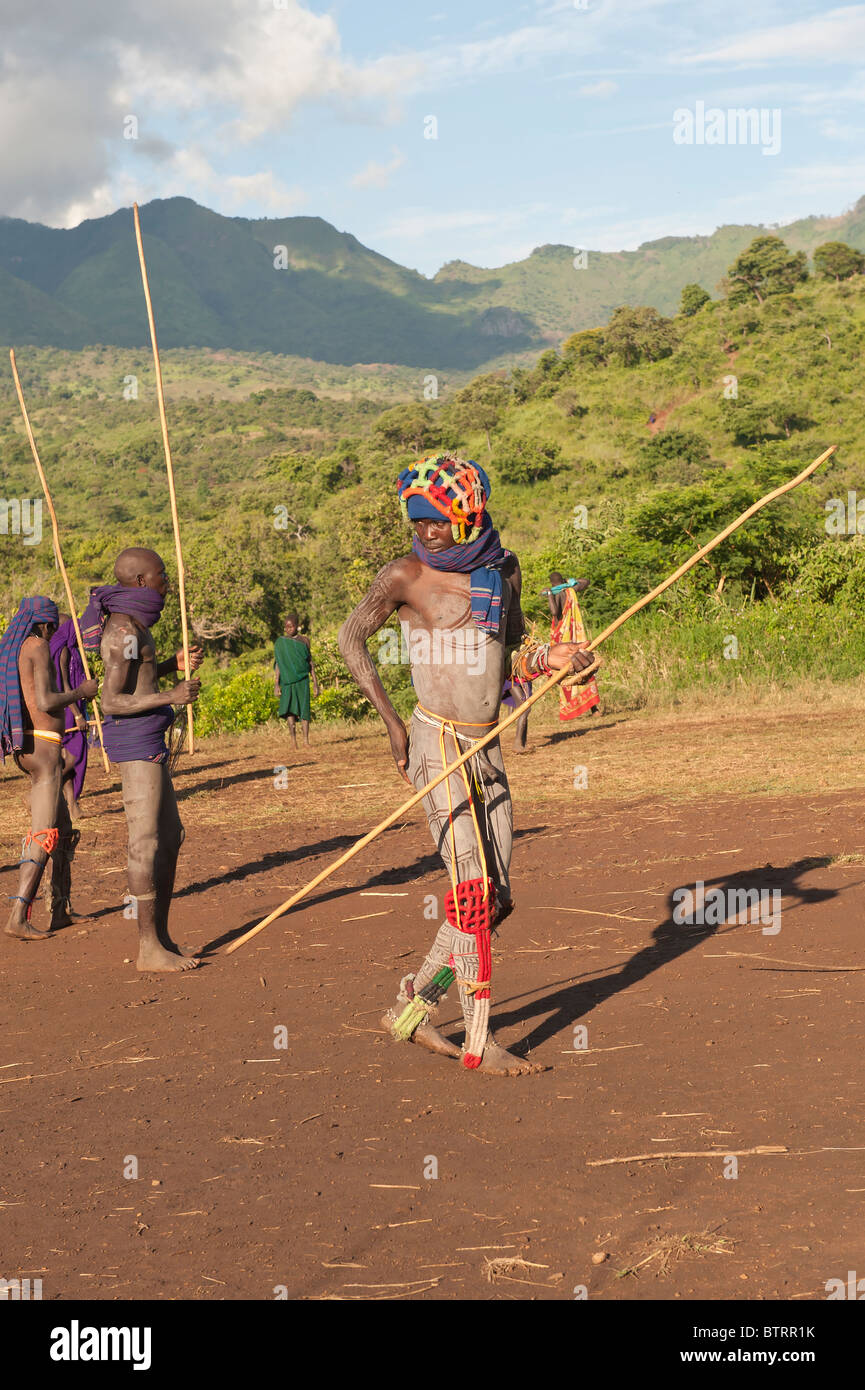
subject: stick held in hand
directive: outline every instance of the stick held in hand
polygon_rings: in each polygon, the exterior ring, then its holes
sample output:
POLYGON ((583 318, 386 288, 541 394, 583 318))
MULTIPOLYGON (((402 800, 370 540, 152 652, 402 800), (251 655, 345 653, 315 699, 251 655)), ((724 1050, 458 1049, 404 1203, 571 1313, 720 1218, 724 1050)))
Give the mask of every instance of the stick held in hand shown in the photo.
MULTIPOLYGON (((91 679, 91 673, 80 630, 74 597, 61 552, 57 519, 46 477, 38 452, 25 402, 18 372, 14 349, 10 349, 10 360, 16 390, 29 442, 51 520, 54 548, 65 590, 86 681, 91 679)), ((98 734, 105 773, 110 775, 110 766, 105 748, 101 721, 96 698, 93 702, 94 719, 98 734)))
MULTIPOLYGON (((510 714, 424 787, 359 840, 342 855, 290 898, 226 948, 226 954, 232 953, 296 904, 310 892, 421 801, 432 790, 525 714, 528 709, 545 694, 573 673, 569 666, 550 677, 510 714)), ((692 568, 706 555, 767 504, 799 485, 836 451, 837 445, 832 445, 795 477, 758 500, 709 542, 698 550, 661 583, 632 605, 588 645, 592 652, 631 617, 644 608, 692 568)), ((592 674, 590 667, 580 675, 592 674)))
MULTIPOLYGON (((154 361, 158 403, 168 482, 178 576, 178 588, 184 661, 184 675, 187 680, 192 674, 190 667, 185 585, 185 573, 183 561, 173 468, 168 431, 161 369, 155 324, 140 225, 138 203, 133 203, 134 225, 154 361)), ((190 703, 187 707, 187 722, 189 753, 194 753, 193 709, 190 703)))

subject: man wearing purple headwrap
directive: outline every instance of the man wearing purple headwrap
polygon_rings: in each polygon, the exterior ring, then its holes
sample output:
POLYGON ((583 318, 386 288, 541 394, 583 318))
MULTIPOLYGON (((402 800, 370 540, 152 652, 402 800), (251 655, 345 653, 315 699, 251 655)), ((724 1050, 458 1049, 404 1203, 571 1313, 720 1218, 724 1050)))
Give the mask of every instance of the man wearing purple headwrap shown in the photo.
MULTIPOLYGON (((128 829, 128 896, 138 923, 139 941, 138 970, 172 972, 194 969, 199 959, 185 955, 169 936, 168 921, 178 855, 184 837, 168 763, 165 735, 175 719, 173 705, 190 705, 198 696, 201 682, 189 673, 169 690, 159 691, 159 678, 179 670, 182 652, 158 664, 150 627, 159 619, 169 587, 163 560, 153 551, 136 547, 122 551, 115 564, 117 584, 92 590, 90 606, 82 621, 82 630, 101 631, 101 653, 105 669, 102 698, 104 743, 109 757, 120 765, 123 799, 128 829)), ((199 667, 204 654, 197 647, 190 650, 191 671, 199 667)))
POLYGON ((58 609, 52 600, 39 596, 24 599, 0 640, 0 738, 3 758, 10 751, 18 768, 29 776, 31 787, 31 827, 23 843, 18 883, 5 929, 6 934, 24 940, 46 939, 52 930, 69 924, 69 862, 73 846, 73 835, 61 789, 64 710, 76 700, 96 697, 97 680, 85 681, 71 691, 58 692, 49 644, 58 624, 58 609), (52 861, 50 926, 47 932, 31 925, 32 907, 49 857, 52 861))
MULTIPOLYGON (((503 547, 485 508, 492 488, 484 470, 451 454, 421 460, 400 474, 397 487, 402 509, 413 530, 411 553, 386 565, 339 632, 340 650, 359 687, 384 720, 398 772, 419 791, 493 727, 498 719, 507 646, 519 646, 525 628, 520 605, 521 575, 517 558, 503 547), (418 700, 408 732, 390 702, 365 642, 397 614, 418 700)), ((490 933, 513 909, 509 879, 513 812, 500 746, 496 738, 423 800, 433 839, 449 873, 452 890, 445 897, 445 918, 420 969, 402 980, 397 1002, 382 1021, 397 1041, 413 1041, 439 1054, 461 1059, 465 1068, 509 1077, 540 1069, 497 1045, 489 1029, 491 953, 490 933), (451 985, 458 985, 466 1032, 462 1050, 446 1039, 433 1025, 429 1015, 451 985)), ((519 676, 525 680, 564 666, 587 667, 592 659, 576 644, 532 645, 522 650, 519 676)), ((394 643, 382 644, 382 660, 392 659, 394 643)))

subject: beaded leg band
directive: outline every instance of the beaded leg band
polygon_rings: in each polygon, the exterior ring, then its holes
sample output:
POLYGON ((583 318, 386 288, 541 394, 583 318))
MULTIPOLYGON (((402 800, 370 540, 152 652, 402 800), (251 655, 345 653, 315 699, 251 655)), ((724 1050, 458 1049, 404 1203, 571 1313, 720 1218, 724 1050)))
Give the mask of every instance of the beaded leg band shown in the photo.
POLYGON ((462 1061, 465 1068, 474 1069, 480 1065, 489 1030, 491 991, 491 926, 496 897, 495 883, 489 877, 462 881, 444 898, 448 922, 460 931, 475 936, 478 964, 477 980, 460 979, 460 987, 473 997, 471 1028, 467 1033, 462 1061))
POLYGON ((405 983, 406 992, 411 991, 411 995, 405 1008, 391 1028, 392 1036, 398 1040, 409 1040, 420 1024, 424 1022, 456 979, 456 973, 451 967, 445 966, 438 970, 429 984, 415 994, 409 980, 405 983))

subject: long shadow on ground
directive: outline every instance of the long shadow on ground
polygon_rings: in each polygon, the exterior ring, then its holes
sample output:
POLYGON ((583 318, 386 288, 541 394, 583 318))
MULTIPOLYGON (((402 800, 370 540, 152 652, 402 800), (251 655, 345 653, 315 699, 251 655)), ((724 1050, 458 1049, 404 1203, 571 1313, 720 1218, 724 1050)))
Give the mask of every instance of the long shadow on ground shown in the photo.
MULTIPOLYGON (((565 1031, 599 1004, 636 984, 714 936, 727 933, 748 924, 733 917, 723 919, 716 925, 687 925, 674 920, 673 889, 667 899, 668 917, 652 931, 652 942, 643 947, 618 970, 610 971, 596 979, 587 978, 593 971, 566 983, 565 987, 509 1011, 496 1011, 492 1021, 496 1027, 514 1026, 545 1016, 514 1050, 520 1053, 538 1046, 565 1031)), ((757 888, 780 889, 782 914, 790 911, 790 899, 793 906, 823 902, 856 885, 845 885, 844 890, 809 888, 799 884, 800 876, 814 868, 828 866, 832 858, 825 857, 797 861, 788 866, 768 869, 764 866, 705 881, 706 890, 719 887, 724 892, 757 888)))

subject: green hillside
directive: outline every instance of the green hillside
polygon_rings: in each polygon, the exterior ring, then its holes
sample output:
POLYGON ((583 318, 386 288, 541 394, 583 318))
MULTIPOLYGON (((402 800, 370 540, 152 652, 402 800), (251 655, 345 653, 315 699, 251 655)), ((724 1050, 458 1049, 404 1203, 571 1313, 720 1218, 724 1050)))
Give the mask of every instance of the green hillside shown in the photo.
MULTIPOLYGON (((682 284, 695 281, 713 294, 730 261, 763 229, 751 226, 723 226, 708 237, 666 237, 631 252, 603 253, 588 249, 586 268, 574 268, 574 248, 554 245, 537 248, 526 260, 490 270, 452 261, 430 280, 384 257, 319 218, 250 219, 224 217, 183 198, 151 201, 141 212, 161 345, 301 356, 335 364, 388 363, 429 371, 474 370, 557 343, 570 332, 604 323, 621 303, 651 305, 666 315, 675 312, 682 284), (275 268, 275 249, 284 247, 285 267, 275 268)), ((66 231, 14 219, 0 219, 0 336, 6 344, 80 348, 96 344, 133 348, 146 345, 147 331, 130 211, 125 209, 66 231)), ((806 218, 779 230, 789 245, 810 254, 820 242, 838 239, 865 250, 865 197, 850 212, 836 218, 806 218)))
MULTIPOLYGON (((865 661, 860 614, 865 592, 865 542, 854 526, 827 532, 827 503, 861 489, 865 433, 865 274, 837 281, 815 276, 758 297, 733 283, 732 294, 667 322, 644 310, 619 310, 601 330, 574 335, 529 365, 469 379, 444 377, 441 399, 425 401, 417 374, 373 376, 381 394, 365 394, 361 370, 297 362, 294 385, 282 359, 177 350, 166 355, 170 424, 184 539, 192 626, 208 643, 214 670, 259 663, 287 607, 298 607, 311 623, 327 682, 341 682, 332 634, 380 566, 409 545, 393 499, 396 472, 419 454, 444 446, 481 460, 494 481, 492 513, 506 543, 521 556, 528 615, 543 619, 542 589, 551 566, 591 578, 585 609, 594 629, 619 612, 759 496, 835 442, 840 446, 829 468, 749 524, 613 645, 606 679, 609 698, 639 703, 673 696, 681 688, 767 687, 819 671, 844 680, 858 675, 865 661), (748 661, 728 660, 722 647, 736 633, 748 661)), ((88 584, 109 578, 112 558, 124 544, 152 544, 172 558, 171 532, 152 373, 145 353, 103 349, 79 356, 48 349, 19 355, 25 391, 64 531, 64 553, 83 601, 88 584), (122 399, 123 374, 138 376, 138 399, 122 399)), ((25 547, 21 536, 0 535, 0 609, 9 613, 23 592, 60 593, 46 522, 42 544, 25 547)), ((0 445, 6 498, 34 496, 35 478, 8 372, 0 375, 0 445)), ((411 699, 404 670, 386 673, 399 699, 411 699)), ((176 636, 177 611, 171 606, 159 631, 166 644, 176 636)))

